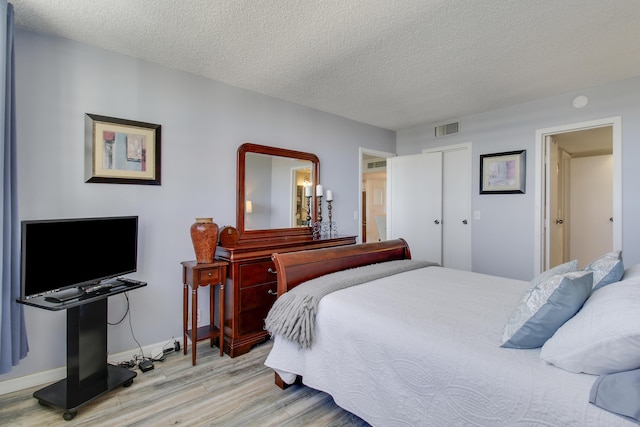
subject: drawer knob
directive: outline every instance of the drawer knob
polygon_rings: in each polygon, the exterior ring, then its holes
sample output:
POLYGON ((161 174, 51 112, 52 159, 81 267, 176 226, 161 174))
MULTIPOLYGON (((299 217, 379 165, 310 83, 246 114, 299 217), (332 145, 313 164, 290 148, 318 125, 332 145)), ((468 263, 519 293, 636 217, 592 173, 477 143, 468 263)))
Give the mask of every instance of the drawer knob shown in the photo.
POLYGON ((268 294, 272 295, 276 295, 277 297, 277 292, 272 291, 274 290, 268 289, 268 294))
POLYGON ((277 274, 277 271, 273 270, 270 266, 268 269, 269 274, 270 273, 273 274, 277 274))
POLYGON ((212 275, 212 272, 209 272, 208 275, 210 277, 212 277, 213 273, 212 275))

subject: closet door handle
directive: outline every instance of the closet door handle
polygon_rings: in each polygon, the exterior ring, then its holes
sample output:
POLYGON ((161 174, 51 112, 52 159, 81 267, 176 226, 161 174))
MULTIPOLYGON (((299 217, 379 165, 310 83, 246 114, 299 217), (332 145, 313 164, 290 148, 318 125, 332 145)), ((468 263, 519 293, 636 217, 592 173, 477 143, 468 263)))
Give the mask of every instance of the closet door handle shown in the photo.
POLYGON ((469 222, 465 219, 461 221, 463 222, 462 223, 465 225, 469 224, 467 223, 469 222))
POLYGON ((440 222, 437 218, 434 222, 436 225, 440 224, 440 222))

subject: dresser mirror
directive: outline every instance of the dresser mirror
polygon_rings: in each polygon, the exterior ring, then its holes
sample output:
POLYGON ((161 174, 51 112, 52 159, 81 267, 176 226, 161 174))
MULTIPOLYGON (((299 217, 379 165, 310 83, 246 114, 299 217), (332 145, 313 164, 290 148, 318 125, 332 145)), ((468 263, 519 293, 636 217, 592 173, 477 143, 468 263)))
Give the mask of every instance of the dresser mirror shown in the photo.
POLYGON ((308 215, 313 222, 316 217, 316 209, 313 196, 308 209, 306 194, 313 194, 313 188, 319 181, 319 160, 315 154, 248 143, 240 146, 238 150, 237 179, 237 226, 241 239, 260 238, 280 236, 300 236, 311 234, 308 224, 308 215))

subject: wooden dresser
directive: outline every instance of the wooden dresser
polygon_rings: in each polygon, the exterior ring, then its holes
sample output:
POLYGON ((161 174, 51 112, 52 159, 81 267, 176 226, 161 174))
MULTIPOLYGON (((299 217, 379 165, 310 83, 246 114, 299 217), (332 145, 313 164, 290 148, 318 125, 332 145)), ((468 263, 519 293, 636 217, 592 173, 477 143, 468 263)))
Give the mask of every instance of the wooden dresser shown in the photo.
POLYGON ((355 244, 356 236, 343 236, 314 240, 309 236, 289 236, 280 238, 241 240, 235 245, 217 247, 216 258, 229 262, 225 299, 225 331, 224 350, 231 357, 239 356, 249 351, 252 346, 265 340, 269 335, 264 329, 264 320, 276 298, 277 282, 274 263, 271 259, 271 254, 305 250, 309 250, 355 244))

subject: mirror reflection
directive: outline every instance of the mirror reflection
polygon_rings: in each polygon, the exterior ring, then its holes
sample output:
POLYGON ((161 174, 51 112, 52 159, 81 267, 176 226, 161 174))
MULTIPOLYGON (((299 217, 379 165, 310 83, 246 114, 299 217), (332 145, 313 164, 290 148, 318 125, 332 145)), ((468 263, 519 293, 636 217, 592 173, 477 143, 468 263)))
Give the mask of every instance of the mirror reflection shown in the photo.
POLYGON ((307 227, 308 219, 311 215, 308 210, 307 200, 304 194, 308 194, 306 188, 312 188, 312 172, 313 162, 306 160, 252 152, 247 152, 245 156, 245 175, 244 198, 245 202, 244 225, 244 230, 257 230, 281 228, 307 227))

